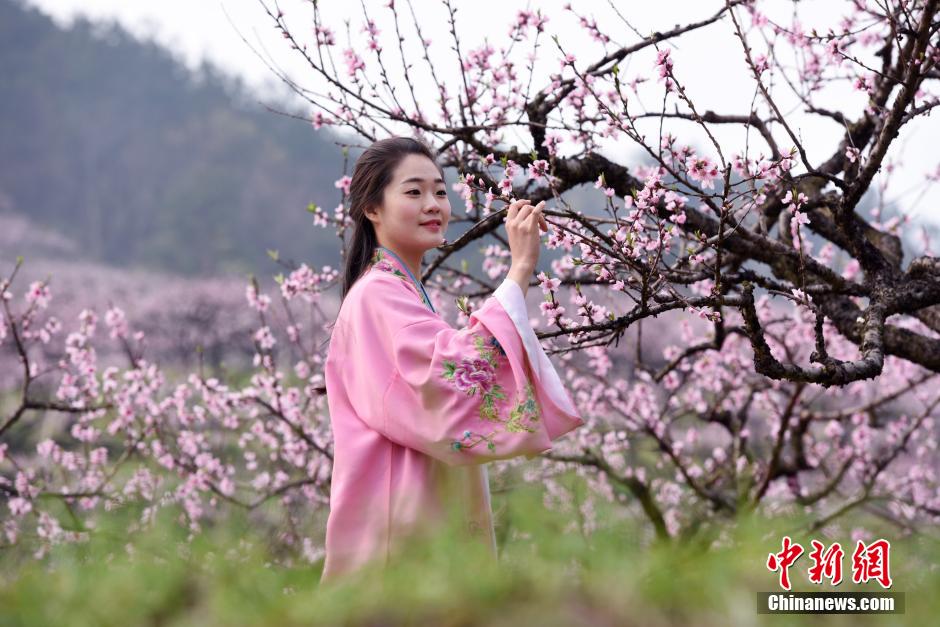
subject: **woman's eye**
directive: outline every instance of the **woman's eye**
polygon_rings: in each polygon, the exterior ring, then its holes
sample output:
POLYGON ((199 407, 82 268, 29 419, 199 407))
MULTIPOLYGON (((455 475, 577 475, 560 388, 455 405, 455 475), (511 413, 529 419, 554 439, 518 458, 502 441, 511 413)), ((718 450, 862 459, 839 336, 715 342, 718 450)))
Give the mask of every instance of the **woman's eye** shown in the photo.
POLYGON ((436 193, 441 196, 446 196, 446 191, 444 190, 440 190, 436 193))
POLYGON ((420 193, 419 190, 408 190, 405 194, 420 193))

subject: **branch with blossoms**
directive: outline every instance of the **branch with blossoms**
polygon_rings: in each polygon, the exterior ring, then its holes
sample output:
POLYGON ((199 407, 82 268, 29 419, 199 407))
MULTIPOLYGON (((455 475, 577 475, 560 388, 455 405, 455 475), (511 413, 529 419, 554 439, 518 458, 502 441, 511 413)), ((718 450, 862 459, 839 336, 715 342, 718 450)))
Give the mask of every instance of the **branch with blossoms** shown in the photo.
POLYGON ((20 368, 19 382, 0 409, 0 499, 10 514, 2 519, 2 546, 27 545, 40 557, 56 543, 84 540, 96 527, 96 519, 114 508, 133 505, 141 508, 137 528, 153 520, 159 510, 178 505, 180 521, 194 533, 223 516, 227 507, 242 508, 271 530, 276 543, 299 550, 312 562, 322 557, 322 532, 309 510, 328 503, 333 446, 326 419, 320 351, 305 327, 304 308, 311 314, 310 329, 318 329, 326 319, 320 308, 321 288, 335 281, 336 271, 325 267, 320 273, 304 265, 278 277, 280 314, 274 314, 271 297, 261 293, 254 279, 246 289, 247 303, 256 314, 254 371, 244 385, 235 389, 200 370, 171 385, 157 365, 147 360, 143 333, 133 333, 122 310, 112 306, 103 316, 110 340, 121 343, 126 364, 101 364, 97 355, 99 315, 92 309, 82 310, 76 327, 64 340, 64 350, 45 367, 37 353, 49 351, 64 329, 53 312, 49 281, 34 281, 23 295, 22 308, 14 297, 15 281, 23 259, 0 284, 3 317, 0 333, 2 368, 20 368), (286 374, 278 367, 285 358, 297 359, 286 374))
MULTIPOLYGON (((442 164, 459 171, 454 187, 463 202, 451 221, 462 234, 439 248, 423 272, 431 286, 454 297, 483 295, 494 286, 452 261, 470 245, 487 251, 483 269, 492 281, 505 269, 509 246, 499 232, 501 203, 517 197, 551 201, 544 214, 552 227, 545 246, 562 253, 550 272, 565 294, 550 292, 541 310, 551 329, 540 333, 541 338, 564 337, 569 349, 616 344, 630 325, 675 308, 714 322, 736 311, 743 315, 755 371, 772 379, 837 387, 881 376, 887 356, 898 356, 940 373, 940 268, 926 237, 921 255, 902 267, 905 218, 886 220, 862 212, 862 200, 893 153, 901 126, 919 124, 937 102, 937 0, 923 0, 879 8, 847 1, 848 14, 837 30, 807 32, 795 13, 790 24, 769 19, 763 2, 717 1, 712 16, 645 35, 609 2, 617 21, 602 22, 569 6, 556 16, 540 9, 516 13, 504 45, 462 41, 458 5, 441 0, 443 43, 426 38, 433 25, 418 17, 411 2, 388 2, 381 10, 363 5, 362 45, 348 24, 344 43, 323 19, 318 2, 312 2, 314 41, 297 34, 283 11, 258 0, 294 52, 301 56, 322 91, 290 84, 313 108, 314 128, 348 128, 367 141, 391 134, 414 134, 439 149, 442 164), (694 31, 737 40, 746 69, 739 79, 754 86, 746 114, 705 110, 673 55, 674 45, 694 31), (807 363, 782 362, 767 350, 767 337, 753 302, 764 293, 810 310, 857 346, 860 354, 836 361, 817 332, 807 363), (792 106, 837 123, 843 134, 826 159, 815 163, 790 119, 792 106), (819 93, 843 82, 853 84, 866 105, 859 117, 821 107, 819 93), (569 15, 598 46, 597 54, 575 53, 549 27, 569 15), (638 149, 646 163, 626 164, 606 156, 613 141, 638 149), (591 206, 572 207, 568 192, 592 184, 600 193, 591 206), (581 321, 564 316, 567 297, 587 298, 581 321), (893 323, 894 316, 915 317, 928 327, 922 334, 893 323), (719 134, 730 126, 744 130, 744 145, 732 146, 719 134), (690 286, 707 280, 711 292, 692 297, 690 286), (844 269, 833 269, 834 248, 819 249, 820 242, 836 246, 844 269), (703 148, 681 140, 682 134, 704 139, 703 148), (420 59, 408 59, 410 42, 416 42, 420 59), (448 53, 433 54, 435 43, 448 53), (421 95, 435 93, 435 103, 421 95)), ((316 224, 335 226, 343 239, 348 225, 343 199, 334 216, 316 215, 316 224)))
MULTIPOLYGON (((579 368, 574 394, 590 418, 586 429, 577 432, 577 440, 544 454, 541 467, 529 474, 552 488, 552 506, 565 510, 575 506, 560 479, 572 468, 594 488, 579 509, 594 512, 598 498, 625 505, 647 520, 653 536, 663 541, 715 534, 739 513, 757 511, 769 515, 793 513, 810 514, 807 532, 836 529, 852 512, 888 520, 903 534, 926 532, 940 523, 940 485, 933 470, 940 461, 936 418, 940 412, 937 374, 898 358, 889 357, 879 386, 858 380, 837 395, 815 384, 770 381, 749 369, 750 347, 742 320, 729 329, 716 322, 710 334, 683 321, 681 336, 675 338, 671 320, 651 321, 654 336, 670 338, 659 361, 654 355, 636 364, 636 375, 631 381, 612 377, 612 360, 599 346, 588 350, 588 369, 579 368)), ((765 330, 774 351, 791 359, 806 358, 812 347, 816 317, 804 312, 796 318, 773 311, 769 296, 755 304, 762 316, 770 320, 765 330)), ((836 356, 854 349, 829 322, 823 331, 836 356)))
MULTIPOLYGON (((907 255, 909 219, 864 207, 874 185, 883 199, 898 153, 897 132, 922 126, 938 99, 937 1, 931 0, 886 5, 846 2, 843 22, 822 33, 804 24, 814 17, 795 4, 784 20, 774 19, 772 2, 716 1, 711 15, 663 31, 645 32, 608 1, 613 18, 602 20, 570 5, 555 14, 542 9, 517 11, 502 43, 488 30, 481 41, 462 36, 460 6, 441 0, 438 24, 428 4, 419 18, 411 1, 390 1, 381 9, 363 4, 362 43, 349 21, 341 39, 312 1, 314 42, 283 11, 258 1, 293 51, 305 60, 316 89, 292 84, 314 112, 291 114, 318 129, 351 130, 366 143, 393 134, 419 137, 438 149, 442 164, 458 172, 451 223, 458 235, 435 250, 422 273, 433 296, 454 296, 465 317, 505 273, 512 255, 500 228, 505 205, 514 198, 548 201, 546 249, 558 253, 548 269, 537 269, 531 284, 542 292, 540 338, 547 351, 563 361, 575 399, 590 423, 573 444, 558 447, 527 479, 546 478, 552 504, 566 502, 565 490, 550 478, 574 466, 602 495, 637 508, 657 537, 689 536, 743 510, 811 508, 819 525, 830 525, 852 510, 887 516, 903 528, 937 521, 937 484, 928 469, 937 464, 934 379, 940 371, 940 269, 924 226, 920 255, 907 255), (743 62, 739 81, 753 89, 751 99, 721 111, 704 106, 677 51, 693 32, 735 41, 743 62), (798 114, 835 124, 839 136, 818 161, 798 130, 798 114), (680 314, 707 329, 664 350, 660 361, 645 354, 640 329, 658 340, 671 336, 680 314), (563 36, 568 20, 598 46, 592 53, 563 36), (846 109, 833 111, 822 96, 842 84, 855 92, 838 96, 846 109), (457 259, 473 248, 485 252, 480 273, 457 259), (635 329, 637 354, 632 360, 614 350, 635 329), (634 149, 633 163, 613 158, 611 147, 634 149), (727 129, 740 129, 743 141, 729 142, 727 129)), ((348 233, 348 175, 336 182, 342 196, 332 215, 312 204, 315 225, 334 229, 343 244, 348 233)), ((929 170, 920 195, 939 179, 929 170)), ((590 513, 579 509, 582 523, 590 527, 590 513)))
MULTIPOLYGON (((574 468, 595 488, 574 522, 586 533, 596 524, 590 501, 598 494, 638 510, 658 538, 691 537, 742 511, 809 508, 819 529, 859 510, 890 519, 905 531, 938 522, 936 373, 940 372, 940 269, 924 230, 923 253, 904 266, 904 218, 883 219, 881 209, 864 214, 862 200, 875 184, 883 197, 899 130, 920 124, 937 103, 937 0, 872 8, 857 2, 838 29, 822 34, 766 17, 763 2, 716 2, 712 15, 663 32, 643 33, 610 3, 616 23, 580 14, 569 5, 558 17, 538 10, 517 12, 505 46, 461 40, 461 6, 442 0, 443 28, 422 24, 410 2, 388 2, 383 21, 363 2, 362 47, 348 26, 343 50, 313 1, 313 43, 294 36, 283 11, 258 1, 323 87, 310 90, 279 74, 314 110, 297 116, 320 128, 346 127, 367 140, 411 132, 439 149, 442 164, 459 172, 454 187, 462 202, 451 221, 462 233, 436 250, 424 273, 434 297, 460 297, 463 316, 505 273, 510 250, 499 228, 505 204, 517 197, 551 201, 544 214, 552 227, 545 245, 560 256, 532 278, 544 296, 540 339, 562 362, 576 402, 590 424, 526 472, 543 480, 552 506, 570 501, 556 476, 574 468), (755 96, 744 111, 715 112, 702 107, 673 46, 695 31, 738 40, 755 96), (838 126, 840 138, 825 160, 815 164, 790 118, 788 100, 838 126), (600 48, 590 63, 548 28, 568 14, 600 48), (817 94, 830 85, 849 82, 866 102, 858 116, 824 107, 817 94), (639 336, 643 326, 659 342, 681 327, 683 338, 652 360, 639 336), (481 276, 455 261, 470 246, 485 250, 481 276), (618 342, 635 329, 637 337, 630 378, 618 342), (611 141, 639 150, 636 164, 608 157, 611 141), (426 33, 446 33, 443 46, 457 57, 452 72, 426 33), (721 130, 742 128, 745 144, 730 147, 721 130), (420 42, 417 62, 407 60, 410 41, 420 42), (571 199, 585 187, 592 201, 571 199), (693 332, 690 321, 711 330, 693 332)), ((339 278, 335 270, 291 266, 279 277, 279 309, 253 280, 245 294, 255 316, 253 370, 240 388, 199 371, 170 386, 119 308, 109 307, 103 319, 127 364, 103 366, 94 351, 99 315, 85 309, 57 358, 43 364, 36 354, 61 334, 64 325, 49 312, 49 281, 37 281, 14 303, 17 267, 0 285, 0 356, 21 374, 0 413, 0 496, 9 514, 3 520, 4 547, 29 539, 38 542, 40 555, 54 542, 77 540, 91 532, 103 510, 141 502, 143 524, 174 503, 193 533, 232 506, 248 510, 273 529, 272 537, 317 560, 316 516, 327 502, 333 450, 325 410, 321 345, 306 343, 328 318, 319 301, 339 278)), ((311 203, 314 223, 347 236, 349 177, 336 181, 342 199, 332 214, 311 203)))

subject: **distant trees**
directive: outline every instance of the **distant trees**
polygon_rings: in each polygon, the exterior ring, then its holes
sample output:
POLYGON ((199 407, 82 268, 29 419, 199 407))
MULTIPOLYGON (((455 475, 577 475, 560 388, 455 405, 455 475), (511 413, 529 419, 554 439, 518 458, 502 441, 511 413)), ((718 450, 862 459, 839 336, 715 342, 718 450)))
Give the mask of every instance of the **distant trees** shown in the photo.
MULTIPOLYGON (((119 27, 78 20, 67 30, 60 29, 38 10, 7 1, 0 3, 0 70, 7 78, 0 106, 0 195, 0 211, 22 214, 41 224, 69 233, 89 260, 125 266, 150 267, 185 274, 247 273, 267 266, 266 249, 279 249, 283 256, 334 264, 338 253, 316 243, 330 238, 312 227, 304 209, 318 189, 329 189, 343 159, 333 143, 280 117, 270 115, 238 81, 207 64, 196 77, 166 49, 154 43, 139 41, 119 27)), ((7 255, 32 254, 27 250, 12 250, 7 255)))

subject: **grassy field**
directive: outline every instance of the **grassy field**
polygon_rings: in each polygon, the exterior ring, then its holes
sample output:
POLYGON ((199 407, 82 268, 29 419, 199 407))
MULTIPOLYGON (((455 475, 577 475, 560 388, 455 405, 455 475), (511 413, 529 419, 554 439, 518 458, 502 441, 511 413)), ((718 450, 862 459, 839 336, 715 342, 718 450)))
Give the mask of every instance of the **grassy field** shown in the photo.
MULTIPOLYGON (((640 540, 648 535, 631 523, 604 524, 588 538, 563 531, 568 521, 563 515, 544 511, 537 488, 497 496, 493 507, 502 508, 500 559, 494 564, 485 554, 454 541, 448 529, 426 539, 385 570, 368 570, 342 583, 320 587, 321 562, 313 564, 268 554, 264 540, 239 514, 187 541, 186 532, 167 509, 154 528, 129 540, 122 530, 131 511, 112 514, 87 544, 58 546, 40 561, 10 549, 0 559, 0 625, 83 626, 400 625, 704 625, 801 624, 860 625, 933 624, 940 611, 940 544, 925 534, 903 540, 883 529, 891 544, 892 591, 905 593, 906 613, 892 616, 824 615, 756 615, 756 591, 779 591, 776 574, 766 570, 767 553, 780 550, 781 535, 793 532, 798 519, 740 519, 715 547, 650 545, 640 540)), ((850 547, 843 562, 844 582, 834 590, 848 592, 881 590, 878 584, 852 584, 850 547)), ((825 589, 809 583, 807 554, 790 571, 795 590, 825 589)), ((809 537, 792 536, 809 550, 809 537)), ((616 519, 608 512, 600 512, 600 521, 616 519)), ((827 538, 841 541, 843 548, 852 546, 848 538, 827 538)))

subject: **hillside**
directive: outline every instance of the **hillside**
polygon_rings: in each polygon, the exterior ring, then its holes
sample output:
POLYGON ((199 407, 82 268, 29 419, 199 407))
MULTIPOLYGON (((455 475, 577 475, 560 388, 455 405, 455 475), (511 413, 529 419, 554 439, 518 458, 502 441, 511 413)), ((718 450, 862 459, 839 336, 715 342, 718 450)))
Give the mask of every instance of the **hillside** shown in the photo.
POLYGON ((120 28, 78 20, 67 30, 60 29, 46 15, 11 0, 0 0, 0 70, 5 82, 0 107, 0 212, 24 214, 40 224, 70 235, 88 259, 113 265, 146 267, 188 274, 271 270, 266 249, 280 249, 282 256, 319 265, 338 262, 338 239, 330 232, 313 226, 305 207, 309 202, 332 203, 339 198, 333 183, 341 174, 340 149, 305 123, 269 112, 238 82, 205 65, 196 76, 175 61, 170 52, 152 43, 139 42, 120 28))

